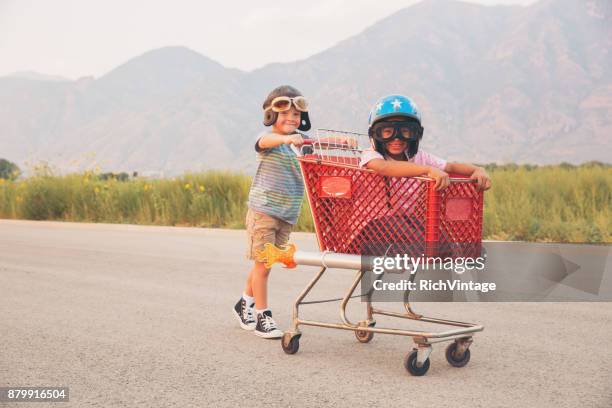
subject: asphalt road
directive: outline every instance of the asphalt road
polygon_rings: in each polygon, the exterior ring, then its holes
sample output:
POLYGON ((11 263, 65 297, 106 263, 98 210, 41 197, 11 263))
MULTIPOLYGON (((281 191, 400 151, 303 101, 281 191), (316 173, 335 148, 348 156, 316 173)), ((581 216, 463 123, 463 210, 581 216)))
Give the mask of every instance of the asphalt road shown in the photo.
MULTIPOLYGON (((612 303, 429 303, 416 305, 417 312, 485 324, 485 331, 475 336, 470 364, 464 368, 452 368, 444 359, 444 345, 434 346, 429 373, 423 377, 411 377, 402 366, 403 357, 412 347, 411 338, 379 335, 369 344, 357 343, 352 332, 304 327, 298 354, 285 356, 278 341, 261 339, 239 328, 230 311, 240 294, 249 264, 244 257, 245 239, 243 231, 0 220, 0 386, 69 386, 69 403, 3 403, 14 407, 236 407, 289 407, 432 406, 467 407, 611 407, 612 397, 612 303)), ((270 282, 270 305, 281 327, 289 326, 292 302, 316 270, 302 267, 292 270, 274 268, 270 282)), ((353 277, 351 271, 331 270, 311 297, 322 298, 342 295, 353 277)), ((338 320, 337 303, 303 307, 304 317, 331 321, 338 320)), ((301 249, 316 249, 313 235, 293 234, 293 240, 301 249)), ((405 327, 408 323, 379 317, 379 325, 405 327)), ((349 313, 356 321, 364 311, 364 306, 357 301, 349 313)))

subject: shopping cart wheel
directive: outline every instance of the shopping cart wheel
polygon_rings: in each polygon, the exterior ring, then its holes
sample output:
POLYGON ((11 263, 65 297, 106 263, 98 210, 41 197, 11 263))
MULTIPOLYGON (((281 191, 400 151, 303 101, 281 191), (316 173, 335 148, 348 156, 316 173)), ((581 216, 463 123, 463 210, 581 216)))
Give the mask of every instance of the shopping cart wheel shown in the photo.
POLYGON ((430 366, 430 361, 428 357, 420 368, 417 365, 417 350, 414 350, 407 354, 404 360, 404 365, 409 373, 415 376, 421 376, 425 375, 428 370, 430 366))
POLYGON ((296 334, 288 332, 283 335, 281 340, 282 350, 287 354, 295 354, 299 349, 299 340, 302 334, 296 334))
POLYGON ((464 351, 463 355, 459 358, 456 356, 457 352, 458 342, 451 342, 446 349, 446 358, 449 364, 455 367, 463 367, 469 363, 470 357, 470 352, 469 348, 464 351))
MULTIPOLYGON (((374 336, 374 332, 370 332, 361 330, 357 330, 354 332, 358 341, 362 343, 366 343, 370 342, 373 338, 374 336)), ((358 325, 363 326, 374 327, 376 323, 375 321, 371 322, 365 321, 361 321, 358 325)))

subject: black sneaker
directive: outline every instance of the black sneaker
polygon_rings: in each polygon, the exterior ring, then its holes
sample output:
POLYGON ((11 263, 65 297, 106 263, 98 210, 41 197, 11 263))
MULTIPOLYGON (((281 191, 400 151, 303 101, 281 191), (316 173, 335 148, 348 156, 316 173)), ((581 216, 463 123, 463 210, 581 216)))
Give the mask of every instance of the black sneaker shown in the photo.
POLYGON ((273 338, 279 338, 283 336, 283 332, 277 328, 276 324, 272 317, 272 312, 269 310, 265 310, 264 312, 257 315, 257 321, 255 329, 255 334, 260 337, 272 339, 273 338))
POLYGON ((256 324, 254 317, 254 303, 247 307, 245 299, 241 298, 236 304, 233 309, 235 315, 239 322, 242 329, 251 331, 255 330, 256 324))

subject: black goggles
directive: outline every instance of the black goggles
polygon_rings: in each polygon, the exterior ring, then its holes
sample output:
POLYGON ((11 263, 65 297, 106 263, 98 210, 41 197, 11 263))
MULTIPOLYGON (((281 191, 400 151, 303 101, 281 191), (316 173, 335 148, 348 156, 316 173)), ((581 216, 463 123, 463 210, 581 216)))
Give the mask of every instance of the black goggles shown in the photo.
POLYGON ((370 134, 375 140, 386 143, 396 139, 407 141, 415 141, 420 139, 423 133, 423 129, 418 122, 410 121, 390 121, 386 122, 382 121, 375 124, 370 130, 370 134))

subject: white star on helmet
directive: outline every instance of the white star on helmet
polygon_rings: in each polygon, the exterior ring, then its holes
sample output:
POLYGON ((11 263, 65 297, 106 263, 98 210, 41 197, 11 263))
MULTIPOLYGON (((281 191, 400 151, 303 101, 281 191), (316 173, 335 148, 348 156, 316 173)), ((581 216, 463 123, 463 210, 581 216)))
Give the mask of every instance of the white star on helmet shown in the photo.
POLYGON ((401 107, 402 103, 399 99, 394 99, 392 102, 393 107, 396 112, 400 107, 401 107))
POLYGON ((376 106, 376 111, 379 112, 380 112, 384 104, 385 103, 379 102, 376 106))

